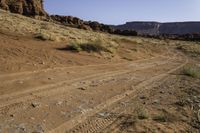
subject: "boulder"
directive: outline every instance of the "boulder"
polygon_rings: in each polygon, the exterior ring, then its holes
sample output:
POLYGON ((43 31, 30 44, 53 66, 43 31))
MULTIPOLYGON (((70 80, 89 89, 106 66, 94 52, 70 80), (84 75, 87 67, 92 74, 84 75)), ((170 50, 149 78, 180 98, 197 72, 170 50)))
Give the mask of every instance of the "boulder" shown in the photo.
POLYGON ((44 11, 43 4, 43 0, 0 0, 0 8, 4 10, 7 10, 13 13, 16 13, 27 16, 45 16, 48 14, 44 11))

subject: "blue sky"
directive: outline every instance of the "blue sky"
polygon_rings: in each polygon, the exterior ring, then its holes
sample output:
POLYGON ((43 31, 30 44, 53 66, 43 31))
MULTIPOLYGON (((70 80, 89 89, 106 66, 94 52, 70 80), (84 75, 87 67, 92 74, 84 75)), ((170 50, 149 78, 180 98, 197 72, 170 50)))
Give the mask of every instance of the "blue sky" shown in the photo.
POLYGON ((164 22, 187 21, 200 21, 200 0, 45 0, 45 8, 47 12, 51 14, 67 15, 75 16, 80 18, 86 20, 98 21, 107 24, 122 24, 128 21, 155 21, 164 22))

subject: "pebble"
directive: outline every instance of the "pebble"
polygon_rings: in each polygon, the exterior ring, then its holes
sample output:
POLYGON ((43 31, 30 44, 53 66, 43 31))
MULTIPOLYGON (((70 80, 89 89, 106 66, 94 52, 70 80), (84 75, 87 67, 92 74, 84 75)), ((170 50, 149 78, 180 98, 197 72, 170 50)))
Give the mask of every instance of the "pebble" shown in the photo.
POLYGON ((44 65, 46 63, 42 62, 40 63, 38 63, 44 65))
POLYGON ((166 93, 164 91, 160 91, 161 95, 162 94, 166 93))
POLYGON ((10 117, 14 117, 16 115, 12 114, 11 113, 10 117))
POLYGON ((32 120, 35 120, 35 118, 33 117, 29 118, 32 120))
POLYGON ((57 105, 61 105, 63 102, 64 101, 59 101, 55 104, 57 105))
POLYGON ((103 117, 107 117, 111 114, 107 112, 101 112, 97 114, 100 116, 103 117))
POLYGON ((20 124, 16 127, 24 131, 26 130, 25 125, 26 124, 21 123, 23 124, 20 124))
POLYGON ((80 87, 77 89, 82 90, 86 90, 86 87, 80 87))
POLYGON ((154 100, 153 102, 154 104, 158 104, 159 102, 159 100, 154 100))
POLYGON ((37 126, 37 131, 34 133, 44 133, 45 131, 43 127, 44 126, 38 125, 37 126))
POLYGON ((53 78, 48 78, 48 80, 53 80, 53 78))
POLYGON ((25 83, 22 81, 17 82, 20 84, 21 84, 25 83))
POLYGON ((40 106, 40 103, 36 102, 33 102, 31 103, 32 107, 36 108, 40 106))
POLYGON ((92 84, 89 86, 93 87, 97 87, 99 85, 97 84, 92 84))
POLYGON ((146 97, 145 96, 141 96, 140 99, 146 99, 146 97))

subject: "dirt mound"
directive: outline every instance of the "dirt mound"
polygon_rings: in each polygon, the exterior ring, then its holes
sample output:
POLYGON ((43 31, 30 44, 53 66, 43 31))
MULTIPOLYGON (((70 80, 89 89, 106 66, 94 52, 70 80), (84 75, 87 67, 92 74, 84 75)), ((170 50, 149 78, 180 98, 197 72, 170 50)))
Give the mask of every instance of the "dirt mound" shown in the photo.
POLYGON ((0 8, 5 9, 3 10, 8 10, 13 13, 16 13, 21 14, 27 16, 45 16, 48 14, 44 11, 43 4, 43 0, 0 0, 0 8))

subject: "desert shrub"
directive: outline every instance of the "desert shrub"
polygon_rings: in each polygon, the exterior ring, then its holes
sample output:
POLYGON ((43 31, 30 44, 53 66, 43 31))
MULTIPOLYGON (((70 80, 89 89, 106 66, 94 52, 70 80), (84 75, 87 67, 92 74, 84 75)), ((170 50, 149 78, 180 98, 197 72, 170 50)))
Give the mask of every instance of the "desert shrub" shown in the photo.
POLYGON ((145 107, 141 106, 140 107, 136 107, 134 112, 137 114, 137 118, 141 120, 148 119, 149 118, 149 114, 147 110, 146 111, 145 107))
POLYGON ((80 46, 81 45, 79 45, 76 43, 72 43, 66 47, 66 50, 77 52, 81 51, 82 50, 80 46))
POLYGON ((139 43, 135 40, 133 40, 129 38, 121 38, 120 41, 123 42, 136 44, 139 43))
POLYGON ((99 52, 104 51, 105 52, 109 52, 109 50, 105 47, 103 46, 99 43, 83 43, 85 44, 81 44, 80 46, 83 51, 92 52, 99 52))
POLYGON ((188 53, 190 54, 199 56, 200 54, 200 45, 196 43, 196 44, 182 45, 177 46, 177 49, 183 51, 183 52, 188 53))
POLYGON ((142 111, 138 113, 138 118, 141 119, 148 119, 149 117, 149 115, 147 111, 145 110, 140 110, 142 111))
POLYGON ((183 68, 183 74, 189 76, 193 77, 194 78, 200 78, 200 69, 197 65, 191 64, 186 66, 183 68))
POLYGON ((168 117, 166 115, 162 114, 158 115, 157 115, 153 117, 153 120, 159 122, 167 122, 168 121, 168 117))
POLYGON ((38 33, 34 35, 34 38, 45 41, 45 40, 49 40, 51 38, 46 34, 42 33, 38 33))
POLYGON ((97 52, 99 53, 103 51, 104 52, 112 52, 105 46, 104 45, 101 41, 92 41, 90 42, 83 43, 75 42, 74 42, 67 46, 66 49, 67 50, 79 52, 81 51, 92 52, 97 52))

